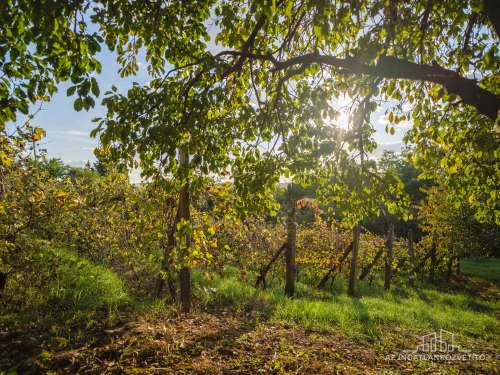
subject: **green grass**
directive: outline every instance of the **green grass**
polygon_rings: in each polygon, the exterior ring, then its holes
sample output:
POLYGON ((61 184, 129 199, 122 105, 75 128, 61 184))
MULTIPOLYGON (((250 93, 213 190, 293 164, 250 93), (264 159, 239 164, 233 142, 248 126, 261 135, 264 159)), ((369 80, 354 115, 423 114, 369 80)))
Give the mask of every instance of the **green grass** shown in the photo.
POLYGON ((474 276, 489 280, 495 282, 500 282, 500 258, 483 258, 481 259, 465 259, 461 261, 461 270, 463 274, 474 276))
POLYGON ((80 309, 116 308, 120 304, 126 303, 129 299, 124 283, 110 268, 95 264, 86 259, 80 257, 73 252, 60 249, 52 250, 59 261, 59 266, 54 271, 56 275, 55 279, 49 287, 49 302, 65 305, 71 308, 80 309))
MULTIPOLYGON (((387 327, 406 329, 413 332, 428 332, 438 330, 442 328, 473 340, 478 339, 492 343, 496 343, 500 334, 500 325, 495 316, 500 310, 500 303, 484 301, 466 294, 444 292, 428 286, 421 286, 416 290, 400 287, 396 287, 388 292, 383 292, 380 281, 371 286, 361 283, 359 289, 362 296, 358 298, 352 298, 343 293, 319 292, 309 285, 297 283, 297 297, 292 299, 284 297, 281 285, 274 285, 265 291, 255 289, 247 283, 241 282, 233 273, 223 277, 215 276, 208 286, 200 287, 206 301, 218 303, 226 302, 244 308, 249 307, 263 309, 275 320, 286 323, 297 324, 306 328, 321 331, 338 330, 349 336, 373 342, 379 340, 387 327)), ((338 277, 332 290, 342 289, 345 281, 338 277)))
POLYGON ((1 321, 10 321, 14 323, 23 325, 27 322, 36 321, 49 324, 52 322, 75 321, 91 322, 94 318, 104 312, 111 318, 119 306, 127 304, 131 301, 125 284, 110 268, 95 264, 71 251, 63 249, 53 248, 47 245, 40 245, 36 255, 38 275, 32 275, 25 279, 23 274, 18 274, 9 280, 7 293, 18 297, 20 309, 12 311, 8 310, 8 303, 5 310, 1 311, 1 321), (35 283, 36 278, 42 280, 35 283))

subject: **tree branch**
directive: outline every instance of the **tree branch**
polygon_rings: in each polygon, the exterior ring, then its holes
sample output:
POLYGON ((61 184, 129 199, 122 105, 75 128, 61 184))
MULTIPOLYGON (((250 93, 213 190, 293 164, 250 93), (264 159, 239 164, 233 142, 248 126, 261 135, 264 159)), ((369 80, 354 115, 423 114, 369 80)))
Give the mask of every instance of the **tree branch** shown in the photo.
POLYGON ((475 80, 466 78, 459 75, 454 71, 435 65, 418 64, 391 56, 382 56, 375 65, 368 65, 353 57, 339 58, 329 55, 322 55, 316 52, 293 57, 287 60, 279 61, 272 55, 266 54, 247 53, 236 51, 224 51, 219 55, 243 55, 247 58, 268 61, 274 65, 273 71, 288 69, 296 65, 310 65, 314 63, 342 68, 351 73, 372 75, 387 79, 404 79, 430 82, 442 85, 450 93, 459 96, 463 102, 476 108, 479 113, 484 115, 495 121, 500 109, 500 96, 480 87, 475 80))
POLYGON ((498 5, 499 5, 497 0, 483 0, 483 8, 485 13, 492 25, 497 35, 497 38, 500 39, 500 13, 498 9, 498 5))

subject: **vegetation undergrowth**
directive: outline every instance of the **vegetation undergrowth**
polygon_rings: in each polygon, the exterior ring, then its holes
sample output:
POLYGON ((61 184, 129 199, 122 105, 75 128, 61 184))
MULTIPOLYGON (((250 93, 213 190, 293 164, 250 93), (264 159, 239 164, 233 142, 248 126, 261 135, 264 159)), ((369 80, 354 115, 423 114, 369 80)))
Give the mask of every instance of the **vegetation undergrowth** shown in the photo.
POLYGON ((212 275, 208 284, 201 289, 206 303, 227 303, 243 308, 257 307, 268 312, 271 319, 289 324, 296 324, 308 329, 316 330, 321 332, 335 330, 349 337, 374 342, 381 339, 386 328, 406 329, 412 332, 423 333, 444 329, 469 339, 495 343, 500 334, 500 325, 495 316, 500 307, 499 301, 484 301, 466 294, 441 291, 430 285, 422 284, 413 290, 397 286, 392 290, 387 292, 383 291, 381 280, 375 280, 371 287, 360 285, 359 297, 353 298, 337 292, 346 283, 340 276, 329 291, 317 291, 312 285, 297 282, 297 297, 291 299, 282 294, 282 285, 274 283, 266 290, 256 289, 238 278, 232 270, 221 275, 212 275))
POLYGON ((118 308, 131 304, 132 300, 126 286, 119 276, 110 267, 96 264, 85 258, 78 256, 75 252, 60 248, 55 248, 39 242, 39 250, 31 261, 39 267, 39 275, 41 279, 24 288, 27 281, 20 277, 11 280, 9 287, 15 289, 23 289, 23 306, 20 302, 12 303, 9 311, 9 301, 5 301, 6 307, 2 320, 7 321, 11 320, 21 325, 36 320, 41 324, 67 321, 92 323, 92 318, 99 318, 103 315, 111 317, 117 312, 118 308), (50 278, 44 280, 45 271, 50 271, 50 278), (16 309, 11 308, 16 305, 16 309))

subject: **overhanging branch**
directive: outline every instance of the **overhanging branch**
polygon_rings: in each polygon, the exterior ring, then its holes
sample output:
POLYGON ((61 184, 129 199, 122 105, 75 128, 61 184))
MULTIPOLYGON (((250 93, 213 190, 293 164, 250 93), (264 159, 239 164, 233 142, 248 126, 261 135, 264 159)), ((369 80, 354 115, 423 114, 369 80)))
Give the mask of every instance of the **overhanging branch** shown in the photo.
POLYGON ((223 51, 218 56, 228 55, 233 56, 241 56, 245 58, 270 62, 273 66, 272 71, 285 70, 295 66, 306 66, 316 63, 341 68, 355 74, 365 74, 388 79, 403 79, 430 82, 442 85, 450 93, 459 96, 463 103, 473 106, 480 113, 495 121, 500 109, 500 96, 480 87, 475 80, 463 77, 451 70, 435 65, 418 64, 406 60, 388 56, 382 56, 375 65, 368 65, 353 57, 343 58, 315 53, 305 54, 282 61, 278 61, 275 57, 269 54, 248 53, 236 51, 223 51))

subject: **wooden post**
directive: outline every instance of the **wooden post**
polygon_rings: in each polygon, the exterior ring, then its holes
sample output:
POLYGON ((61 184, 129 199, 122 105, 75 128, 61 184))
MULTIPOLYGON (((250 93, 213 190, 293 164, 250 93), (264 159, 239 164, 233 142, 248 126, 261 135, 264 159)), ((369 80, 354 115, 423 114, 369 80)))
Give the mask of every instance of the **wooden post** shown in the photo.
MULTIPOLYGON (((189 154, 183 149, 179 149, 179 166, 182 176, 185 180, 181 188, 180 192, 178 212, 179 212, 179 218, 184 220, 190 223, 190 200, 188 176, 189 170, 189 154)), ((182 254, 181 259, 182 264, 179 276, 180 276, 180 297, 182 309, 186 313, 190 311, 191 305, 191 273, 189 268, 186 263, 186 259, 187 254, 182 254)), ((187 234, 185 240, 187 246, 189 246, 191 239, 187 234)))
POLYGON ((297 228, 296 219, 296 202, 293 193, 294 192, 291 183, 288 187, 288 202, 289 208, 287 224, 287 237, 286 260, 285 290, 285 294, 290 297, 294 295, 295 288, 296 270, 295 258, 296 252, 296 232, 297 228))
POLYGON ((355 296, 356 271, 357 263, 357 258, 359 246, 360 232, 360 227, 358 224, 353 230, 353 247, 351 256, 351 260, 350 275, 349 279, 348 294, 351 296, 355 296))
POLYGON ((389 226, 387 235, 386 248, 387 251, 385 261, 385 269, 384 290, 389 290, 390 289, 392 273, 393 250, 394 225, 392 222, 389 226))

